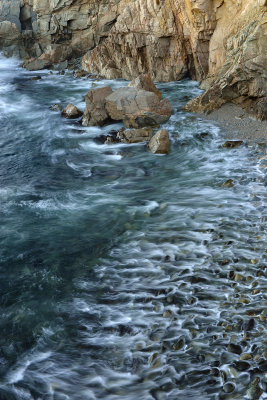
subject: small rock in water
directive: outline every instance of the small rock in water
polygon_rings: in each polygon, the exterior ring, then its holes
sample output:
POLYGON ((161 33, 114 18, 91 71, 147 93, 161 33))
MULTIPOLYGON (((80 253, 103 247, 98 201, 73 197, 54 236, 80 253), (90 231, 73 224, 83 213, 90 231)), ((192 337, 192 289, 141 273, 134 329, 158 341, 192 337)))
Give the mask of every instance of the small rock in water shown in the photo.
POLYGON ((163 129, 161 129, 151 138, 148 144, 148 147, 151 152, 155 154, 168 154, 170 150, 170 145, 169 134, 167 130, 163 129))
POLYGON ((247 394, 250 400, 258 400, 263 392, 259 385, 260 379, 259 377, 256 377, 251 384, 249 390, 248 388, 247 394))
POLYGON ((223 387, 223 391, 226 393, 231 393, 235 390, 235 386, 234 383, 230 382, 226 383, 223 387))
POLYGON ((239 356, 242 352, 242 347, 239 345, 232 343, 230 343, 227 348, 228 351, 232 353, 239 354, 239 356))
POLYGON ((42 79, 41 76, 34 76, 36 77, 32 77, 31 80, 33 81, 42 79))
POLYGON ((229 179, 225 182, 224 182, 222 186, 226 188, 232 188, 234 185, 234 181, 231 179, 229 179))
POLYGON ((233 148, 238 147, 243 144, 243 141, 226 141, 223 145, 224 148, 233 148))
POLYGON ((82 116, 83 113, 74 105, 70 103, 63 109, 62 113, 61 113, 64 118, 70 119, 74 119, 79 117, 82 116))
POLYGON ((74 73, 74 77, 77 78, 88 77, 88 73, 89 74, 87 71, 81 70, 76 70, 74 73))
POLYGON ((244 322, 243 325, 243 330, 246 331, 251 331, 255 326, 255 320, 252 318, 250 319, 249 320, 244 322))
POLYGON ((62 108, 61 104, 60 104, 54 103, 56 104, 52 104, 49 108, 50 110, 55 111, 61 111, 62 109, 62 108))
POLYGON ((245 354, 240 355, 240 360, 243 361, 249 360, 252 359, 252 355, 248 353, 243 353, 245 354))

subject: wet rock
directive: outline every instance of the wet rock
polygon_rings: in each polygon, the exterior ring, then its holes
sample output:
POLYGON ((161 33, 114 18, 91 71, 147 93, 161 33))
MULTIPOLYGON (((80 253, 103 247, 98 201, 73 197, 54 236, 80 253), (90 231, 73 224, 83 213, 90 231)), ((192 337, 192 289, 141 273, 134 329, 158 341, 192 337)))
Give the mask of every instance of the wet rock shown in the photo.
POLYGON ((150 140, 153 135, 153 129, 150 127, 143 127, 145 128, 120 130, 117 135, 117 138, 123 143, 137 143, 146 141, 150 140))
POLYGON ((106 108, 111 119, 119 121, 119 120, 123 120, 124 124, 127 128, 137 128, 149 126, 157 126, 168 121, 171 115, 171 107, 169 101, 166 99, 160 101, 158 97, 155 93, 130 87, 125 87, 117 90, 106 98, 106 108))
POLYGON ((234 185, 234 181, 231 179, 229 179, 225 182, 224 182, 222 186, 226 188, 232 188, 234 185))
POLYGON ((33 81, 42 79, 41 76, 34 76, 36 77, 32 77, 31 80, 33 81))
POLYGON ((232 343, 230 343, 227 348, 228 351, 232 353, 234 353, 240 355, 242 352, 242 347, 240 345, 232 343))
POLYGON ((250 331, 254 329, 255 325, 255 320, 253 318, 249 319, 250 320, 244 322, 243 325, 243 330, 246 331, 250 331))
POLYGON ((242 361, 246 361, 252 359, 252 355, 248 353, 245 353, 240 355, 240 360, 242 361))
POLYGON ((236 361, 234 364, 235 368, 239 371, 245 371, 249 369, 250 367, 250 363, 246 361, 236 361))
POLYGON ((92 89, 85 95, 86 106, 83 117, 82 121, 82 125, 87 126, 96 126, 94 125, 102 126, 107 123, 110 119, 106 109, 106 98, 112 94, 112 89, 108 86, 97 89, 92 89))
POLYGON ((61 113, 64 118, 70 119, 74 119, 79 117, 82 116, 83 113, 74 105, 70 103, 63 109, 62 113, 61 113))
POLYGON ((151 78, 148 74, 141 74, 143 75, 139 75, 137 78, 130 82, 128 86, 131 87, 138 88, 136 89, 141 89, 146 91, 153 92, 157 95, 160 100, 162 96, 161 92, 157 89, 153 82, 151 78))
POLYGON ((227 382, 223 387, 223 391, 226 393, 231 393, 235 390, 235 386, 234 383, 230 382, 227 382))
POLYGON ((259 385, 260 379, 259 377, 256 377, 251 384, 250 387, 247 392, 248 398, 251 400, 258 400, 263 392, 259 385))
POLYGON ((61 104, 55 103, 56 104, 52 104, 49 108, 50 110, 55 111, 61 111, 62 109, 62 108, 61 104))
POLYGON ((88 77, 89 73, 87 71, 81 70, 76 70, 74 73, 74 77, 77 78, 88 77))
POLYGON ((243 144, 243 141, 226 141, 223 145, 224 148, 234 148, 238 147, 243 144))
POLYGON ((170 150, 170 143, 169 134, 167 130, 163 129, 161 129, 151 138, 148 144, 148 147, 151 152, 155 154, 168 154, 170 150))
POLYGON ((106 136, 106 141, 105 139, 104 144, 113 145, 113 144, 117 144, 119 141, 116 137, 112 136, 108 136, 110 135, 106 136))

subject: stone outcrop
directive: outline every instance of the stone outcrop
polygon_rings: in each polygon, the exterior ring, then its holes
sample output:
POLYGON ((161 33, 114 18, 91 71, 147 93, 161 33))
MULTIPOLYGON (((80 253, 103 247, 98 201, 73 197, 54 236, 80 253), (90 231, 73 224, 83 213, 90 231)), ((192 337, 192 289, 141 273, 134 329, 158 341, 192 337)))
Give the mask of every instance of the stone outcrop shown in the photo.
POLYGON ((187 106, 188 110, 208 112, 226 102, 232 101, 252 110, 261 118, 266 117, 265 100, 267 91, 266 60, 267 48, 266 32, 267 4, 266 0, 100 0, 1 0, 0 5, 0 48, 4 49, 7 55, 15 54, 25 59, 25 66, 30 69, 39 69, 67 61, 72 64, 77 57, 82 57, 82 68, 91 73, 101 74, 108 78, 119 78, 132 79, 143 73, 148 73, 153 80, 162 81, 178 80, 187 76, 201 81, 205 93, 187 106))
POLYGON ((95 126, 93 125, 103 126, 110 118, 108 113, 106 109, 106 98, 112 94, 112 90, 109 86, 97 89, 91 90, 85 95, 86 106, 82 121, 83 126, 95 126))
POLYGON ((151 92, 155 93, 158 97, 160 100, 162 96, 161 92, 156 88, 156 87, 151 78, 148 74, 144 74, 137 77, 137 78, 130 82, 128 86, 130 87, 134 87, 138 89, 140 89, 151 92))
POLYGON ((127 128, 137 128, 149 126, 157 126, 166 122, 167 122, 171 114, 171 107, 169 102, 167 99, 159 100, 159 97, 155 93, 128 86, 117 90, 106 98, 106 108, 108 113, 113 120, 122 120, 124 124, 127 128))

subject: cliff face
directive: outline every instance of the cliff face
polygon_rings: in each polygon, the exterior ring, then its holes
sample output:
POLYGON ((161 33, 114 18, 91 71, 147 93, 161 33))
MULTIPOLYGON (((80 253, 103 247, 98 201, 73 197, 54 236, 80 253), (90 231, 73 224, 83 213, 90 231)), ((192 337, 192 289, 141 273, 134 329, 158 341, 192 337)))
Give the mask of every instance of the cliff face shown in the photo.
POLYGON ((219 107, 224 101, 234 101, 254 107, 253 100, 261 99, 266 96, 267 88, 266 55, 267 45, 266 0, 97 0, 2 0, 0 7, 0 46, 4 47, 8 54, 15 53, 26 59, 25 66, 30 69, 44 68, 56 63, 67 65, 66 61, 82 56, 82 68, 94 73, 99 73, 109 78, 120 78, 131 79, 142 73, 149 73, 153 79, 160 81, 178 80, 186 76, 202 81, 203 88, 207 90, 204 95, 189 104, 187 109, 208 111, 212 108, 219 107))

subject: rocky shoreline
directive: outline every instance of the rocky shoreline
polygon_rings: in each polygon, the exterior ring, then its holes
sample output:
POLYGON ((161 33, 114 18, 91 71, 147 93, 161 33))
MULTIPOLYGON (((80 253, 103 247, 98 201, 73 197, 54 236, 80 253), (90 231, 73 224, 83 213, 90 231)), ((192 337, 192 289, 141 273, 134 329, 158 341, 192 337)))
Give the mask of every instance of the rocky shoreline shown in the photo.
MULTIPOLYGON (((267 80, 266 76, 267 54, 266 40, 267 34, 266 0, 240 0, 236 2, 229 0, 188 0, 137 0, 133 2, 126 0, 105 0, 85 2, 81 0, 13 0, 3 0, 0 5, 0 47, 7 56, 14 55, 23 59, 25 68, 33 70, 55 67, 56 69, 75 68, 79 65, 85 72, 99 74, 109 79, 122 78, 128 80, 135 78, 141 74, 148 73, 154 81, 165 82, 179 80, 187 77, 202 82, 204 93, 189 103, 186 109, 196 112, 210 112, 226 103, 232 102, 251 112, 260 120, 267 120, 267 80)), ((77 71, 77 75, 85 73, 77 71)))
MULTIPOLYGON (((125 87, 121 87, 113 92, 112 88, 109 86, 89 90, 85 97, 86 106, 84 112, 80 110, 73 104, 69 103, 61 112, 62 117, 69 119, 77 119, 81 117, 81 122, 83 126, 99 126, 99 127, 117 122, 122 122, 124 127, 103 137, 104 144, 115 144, 119 142, 128 144, 146 142, 149 150, 155 154, 168 154, 170 150, 170 140, 168 131, 165 129, 158 130, 160 126, 168 121, 171 115, 172 111, 170 103, 167 98, 162 99, 162 94, 156 87, 149 75, 145 74, 139 76, 125 87)), ((60 105, 54 103, 49 109, 56 111, 60 111, 60 105)))

